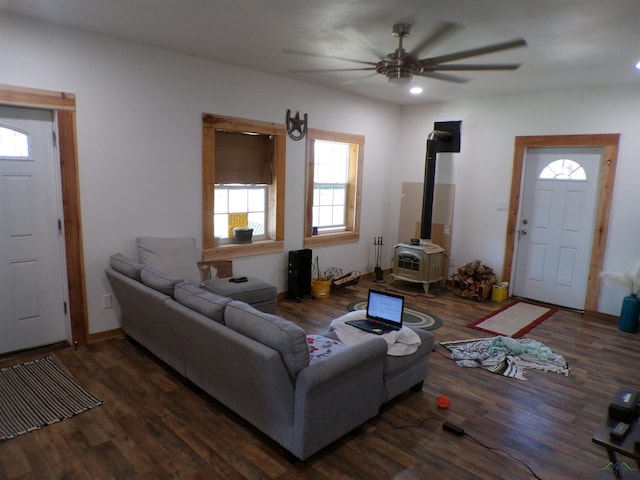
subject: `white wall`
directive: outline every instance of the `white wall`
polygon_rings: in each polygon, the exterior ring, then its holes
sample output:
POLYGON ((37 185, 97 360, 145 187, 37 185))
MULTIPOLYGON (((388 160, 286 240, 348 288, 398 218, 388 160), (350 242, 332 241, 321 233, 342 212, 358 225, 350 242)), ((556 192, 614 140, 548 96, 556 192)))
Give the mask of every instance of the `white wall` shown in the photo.
MULTIPOLYGON (((433 130, 434 121, 462 120, 461 152, 457 154, 438 154, 436 182, 456 184, 451 256, 456 267, 478 258, 500 273, 503 267, 507 213, 496 211, 496 203, 509 201, 515 137, 527 135, 551 135, 620 133, 621 137, 604 270, 609 271, 628 272, 634 262, 640 258, 640 192, 637 187, 640 176, 640 110, 640 87, 626 87, 566 91, 459 101, 404 107, 402 113, 401 139, 403 168, 397 168, 393 184, 418 178, 424 168, 426 134, 433 130)), ((598 311, 619 316, 624 291, 605 282, 601 291, 598 311)))
MULTIPOLYGON (((83 235, 90 334, 118 327, 117 309, 101 309, 101 296, 110 291, 103 271, 111 254, 119 252, 135 257, 135 237, 142 235, 167 236, 194 236, 201 245, 201 114, 205 112, 284 124, 286 109, 308 113, 311 127, 350 133, 362 134, 366 136, 361 237, 361 242, 315 250, 324 269, 333 266, 366 271, 370 262, 370 241, 374 235, 389 235, 389 187, 387 173, 398 130, 400 107, 158 49, 15 17, 0 16, 0 83, 74 93, 77 100, 77 124, 83 235)), ((285 253, 234 259, 234 273, 260 277, 277 285, 279 291, 286 291, 287 251, 302 248, 303 224, 305 141, 287 140, 285 253)))
MULTIPOLYGON (((118 327, 117 309, 102 310, 100 297, 109 290, 103 271, 112 252, 135 256, 135 236, 145 235, 201 237, 201 114, 205 112, 282 123, 287 109, 307 113, 312 127, 366 135, 361 242, 315 249, 323 268, 333 266, 370 272, 373 263, 371 243, 374 236, 384 236, 383 267, 389 267, 397 226, 402 182, 423 179, 426 138, 435 121, 462 120, 462 153, 438 155, 437 182, 456 184, 452 255, 458 265, 477 258, 501 272, 505 243, 506 213, 496 211, 496 202, 509 200, 514 136, 598 133, 622 133, 622 138, 604 270, 626 271, 639 256, 640 220, 637 210, 640 195, 636 186, 640 173, 640 137, 636 133, 640 123, 640 88, 596 89, 546 93, 401 107, 136 44, 0 14, 0 83, 74 93, 77 97, 78 142, 83 233, 90 333, 94 333, 118 327)), ((285 252, 233 260, 235 274, 251 274, 277 284, 279 291, 286 291, 286 255, 289 250, 302 248, 304 173, 304 142, 287 141, 285 252)), ((599 310, 617 316, 624 292, 604 284, 599 310)))

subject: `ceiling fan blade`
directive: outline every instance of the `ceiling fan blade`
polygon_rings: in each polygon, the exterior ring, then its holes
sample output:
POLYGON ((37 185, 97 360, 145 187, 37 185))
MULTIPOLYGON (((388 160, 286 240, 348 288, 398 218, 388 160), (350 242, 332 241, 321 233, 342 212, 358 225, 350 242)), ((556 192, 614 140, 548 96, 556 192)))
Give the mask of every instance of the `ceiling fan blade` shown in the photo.
POLYGON ((349 58, 337 56, 321 54, 317 53, 303 51, 292 49, 283 49, 282 52, 286 54, 300 55, 305 56, 318 58, 322 58, 333 59, 358 63, 362 64, 375 66, 376 62, 372 62, 349 58))
POLYGON ((462 84, 462 83, 466 83, 471 80, 466 78, 434 72, 430 72, 426 71, 421 73, 413 75, 415 76, 426 77, 444 81, 462 84))
POLYGON ((363 67, 361 68, 346 68, 324 69, 319 69, 297 70, 290 70, 289 73, 296 74, 322 73, 333 72, 341 72, 364 71, 374 71, 377 69, 374 67, 363 67))
POLYGON ((520 47, 528 45, 524 39, 516 39, 510 41, 492 45, 467 50, 453 53, 436 57, 428 58, 419 60, 426 68, 431 65, 445 63, 453 61, 486 54, 520 47))
POLYGON ((522 64, 458 64, 450 65, 446 64, 440 65, 436 65, 426 70, 429 71, 510 71, 518 69, 522 64))
POLYGON ((340 82, 341 84, 346 85, 360 82, 366 79, 377 76, 378 75, 377 71, 363 76, 359 76, 356 78, 354 78, 346 80, 340 82))
POLYGON ((355 28, 348 25, 344 25, 338 29, 338 32, 347 40, 355 44, 378 59, 383 59, 386 57, 386 53, 380 51, 359 31, 355 28))
POLYGON ((435 32, 425 38, 411 50, 410 55, 417 58, 425 51, 432 48, 461 29, 460 25, 450 22, 442 22, 435 32))

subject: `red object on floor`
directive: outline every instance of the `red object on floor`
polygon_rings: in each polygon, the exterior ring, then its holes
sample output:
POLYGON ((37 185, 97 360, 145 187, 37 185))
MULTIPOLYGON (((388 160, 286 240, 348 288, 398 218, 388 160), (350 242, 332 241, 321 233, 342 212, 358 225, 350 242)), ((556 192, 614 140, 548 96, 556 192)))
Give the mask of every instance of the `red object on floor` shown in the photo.
POLYGON ((436 399, 436 403, 439 408, 446 409, 448 408, 450 404, 450 400, 448 396, 443 395, 439 395, 436 399))

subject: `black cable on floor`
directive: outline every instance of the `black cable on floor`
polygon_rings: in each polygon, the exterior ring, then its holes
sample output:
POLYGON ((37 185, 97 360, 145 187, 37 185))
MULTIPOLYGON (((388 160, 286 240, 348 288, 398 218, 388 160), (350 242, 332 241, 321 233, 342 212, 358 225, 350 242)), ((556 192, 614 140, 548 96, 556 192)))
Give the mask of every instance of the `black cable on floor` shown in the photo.
POLYGON ((542 480, 526 462, 506 451, 502 449, 490 446, 485 444, 466 432, 465 431, 464 436, 474 441, 481 446, 495 453, 496 452, 501 453, 520 463, 522 465, 533 475, 533 477, 539 480, 542 480))
MULTIPOLYGON (((542 480, 526 462, 510 453, 502 449, 487 445, 465 431, 461 428, 453 426, 456 434, 460 436, 466 437, 475 442, 479 445, 494 453, 500 453, 505 455, 524 466, 536 480, 542 480)), ((388 423, 393 429, 417 428, 421 428, 427 421, 438 421, 444 425, 448 423, 436 416, 428 417, 424 419, 417 424, 401 425, 397 425, 383 416, 379 417, 388 423)))
POLYGON ((443 420, 437 417, 429 417, 423 420, 419 423, 415 425, 402 425, 400 426, 396 425, 390 420, 386 418, 381 416, 381 419, 387 422, 392 428, 397 429, 414 428, 418 428, 422 427, 425 423, 431 420, 434 420, 442 423, 444 421, 443 420))

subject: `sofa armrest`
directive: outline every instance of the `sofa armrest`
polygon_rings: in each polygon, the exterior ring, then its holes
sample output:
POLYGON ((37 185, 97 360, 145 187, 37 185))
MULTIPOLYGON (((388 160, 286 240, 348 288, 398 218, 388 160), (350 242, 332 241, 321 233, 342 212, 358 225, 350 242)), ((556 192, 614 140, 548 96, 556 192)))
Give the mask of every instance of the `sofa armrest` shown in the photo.
POLYGON ((388 344, 381 337, 372 338, 310 365, 299 372, 296 381, 293 448, 292 453, 303 460, 376 415, 379 411, 380 397, 383 386, 383 364, 388 344))

